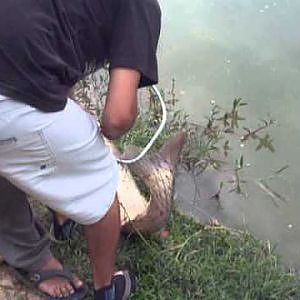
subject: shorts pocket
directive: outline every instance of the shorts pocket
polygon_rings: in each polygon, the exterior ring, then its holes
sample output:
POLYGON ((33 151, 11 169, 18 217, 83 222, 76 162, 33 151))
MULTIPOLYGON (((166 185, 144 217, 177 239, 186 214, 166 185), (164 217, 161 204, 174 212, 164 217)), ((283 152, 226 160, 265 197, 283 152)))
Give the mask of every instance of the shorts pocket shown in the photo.
POLYGON ((17 139, 14 137, 11 138, 1 139, 0 140, 0 148, 4 148, 6 146, 14 145, 16 143, 17 139))
POLYGON ((56 164, 55 157, 48 144, 46 139, 44 137, 42 130, 41 130, 18 137, 11 137, 4 139, 0 139, 0 173, 4 176, 14 181, 38 180, 40 178, 44 176, 49 175, 54 171, 56 164))

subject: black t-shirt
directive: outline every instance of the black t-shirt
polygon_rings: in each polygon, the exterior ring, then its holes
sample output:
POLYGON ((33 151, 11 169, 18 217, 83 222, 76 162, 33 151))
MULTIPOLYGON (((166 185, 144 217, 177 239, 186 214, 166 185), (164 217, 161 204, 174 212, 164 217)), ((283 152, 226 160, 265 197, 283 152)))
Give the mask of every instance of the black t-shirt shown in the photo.
POLYGON ((138 70, 142 73, 140 87, 151 85, 158 82, 156 52, 160 29, 161 12, 157 0, 21 0, 5 0, 0 2, 0 94, 7 96, 35 107, 46 112, 52 112, 64 109, 69 91, 72 86, 87 75, 103 66, 104 62, 109 62, 110 68, 123 67, 138 70))

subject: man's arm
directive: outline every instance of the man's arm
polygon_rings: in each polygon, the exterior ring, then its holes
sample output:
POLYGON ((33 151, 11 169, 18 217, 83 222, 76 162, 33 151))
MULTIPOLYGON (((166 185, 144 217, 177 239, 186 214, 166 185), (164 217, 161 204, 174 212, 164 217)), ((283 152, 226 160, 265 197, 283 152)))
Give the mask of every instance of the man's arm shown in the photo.
POLYGON ((141 75, 139 72, 132 69, 120 68, 115 68, 111 70, 108 92, 104 109, 102 116, 101 127, 103 135, 109 139, 114 140, 119 138, 132 128, 137 116, 137 91, 141 75))

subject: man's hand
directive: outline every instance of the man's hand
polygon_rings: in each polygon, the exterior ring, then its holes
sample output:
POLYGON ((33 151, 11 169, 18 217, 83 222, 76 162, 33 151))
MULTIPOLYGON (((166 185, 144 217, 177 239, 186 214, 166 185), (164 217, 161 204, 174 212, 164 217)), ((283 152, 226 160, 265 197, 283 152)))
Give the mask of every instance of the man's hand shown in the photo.
POLYGON ((124 68, 116 68, 111 70, 108 92, 102 117, 101 126, 103 135, 109 139, 113 140, 119 138, 129 130, 133 125, 137 116, 137 90, 141 75, 138 71, 124 68))

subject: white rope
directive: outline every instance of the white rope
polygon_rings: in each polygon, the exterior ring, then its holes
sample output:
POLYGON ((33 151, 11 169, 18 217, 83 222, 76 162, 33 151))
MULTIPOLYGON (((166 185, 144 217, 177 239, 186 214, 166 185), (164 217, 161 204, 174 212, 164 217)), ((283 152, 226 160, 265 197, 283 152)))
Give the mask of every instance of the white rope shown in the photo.
POLYGON ((162 109, 162 118, 161 123, 158 129, 153 136, 149 142, 141 152, 139 155, 132 159, 117 159, 118 162, 124 164, 130 164, 135 162, 139 160, 145 156, 152 146, 158 137, 161 133, 164 128, 167 121, 167 109, 162 96, 160 92, 156 86, 152 86, 152 88, 157 96, 157 97, 160 102, 162 109))

